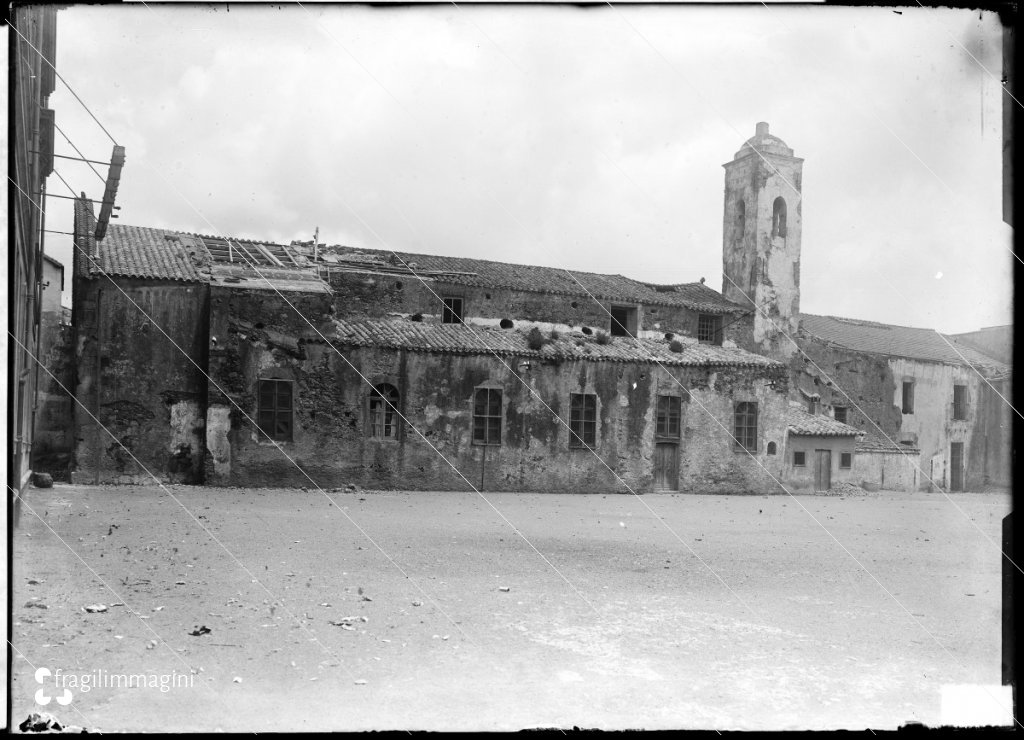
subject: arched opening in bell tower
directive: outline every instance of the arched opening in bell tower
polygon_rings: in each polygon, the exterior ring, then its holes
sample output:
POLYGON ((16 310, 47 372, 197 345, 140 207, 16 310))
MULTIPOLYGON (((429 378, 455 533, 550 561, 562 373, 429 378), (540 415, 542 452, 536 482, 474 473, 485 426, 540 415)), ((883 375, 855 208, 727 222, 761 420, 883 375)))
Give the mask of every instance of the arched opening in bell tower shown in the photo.
POLYGON ((773 207, 772 236, 785 238, 786 234, 786 222, 787 208, 785 200, 780 196, 774 200, 773 207))

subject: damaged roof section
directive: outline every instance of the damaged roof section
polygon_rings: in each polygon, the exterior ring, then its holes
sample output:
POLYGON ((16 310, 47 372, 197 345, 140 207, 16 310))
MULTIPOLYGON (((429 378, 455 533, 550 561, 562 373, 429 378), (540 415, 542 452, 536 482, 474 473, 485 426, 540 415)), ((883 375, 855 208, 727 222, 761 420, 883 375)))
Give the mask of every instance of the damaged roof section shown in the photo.
POLYGON ((95 260, 86 260, 87 274, 202 283, 245 289, 331 293, 330 287, 319 277, 316 266, 295 250, 284 245, 207 236, 146 227, 111 224, 105 238, 94 242, 95 260))
POLYGON ((855 351, 933 362, 974 367, 1002 375, 1010 370, 1006 365, 975 350, 961 344, 954 347, 954 340, 933 330, 899 326, 845 318, 800 314, 800 328, 802 333, 816 337, 829 343, 855 351))
POLYGON ((658 363, 676 366, 724 367, 752 367, 779 370, 786 368, 783 364, 738 348, 696 343, 685 345, 681 352, 673 352, 665 340, 616 337, 604 345, 593 337, 576 331, 559 333, 556 339, 548 337, 540 350, 530 349, 527 336, 528 328, 506 329, 460 324, 438 324, 413 321, 407 318, 354 320, 335 319, 332 342, 341 346, 369 346, 455 354, 492 354, 547 359, 658 363))
POLYGON ((787 416, 788 430, 791 434, 799 436, 818 436, 849 437, 860 436, 864 431, 837 421, 831 417, 820 415, 813 415, 801 409, 789 409, 787 416))
POLYGON ((701 283, 654 286, 619 275, 609 275, 547 267, 508 263, 468 258, 427 255, 339 246, 320 246, 319 257, 329 268, 394 274, 399 273, 474 287, 484 287, 557 294, 667 306, 680 306, 709 313, 743 313, 747 309, 726 299, 719 293, 701 283))
POLYGON ((917 445, 909 442, 898 443, 892 439, 888 439, 883 436, 870 432, 866 432, 862 438, 858 440, 855 450, 857 453, 864 452, 899 453, 914 454, 920 454, 920 450, 917 445))

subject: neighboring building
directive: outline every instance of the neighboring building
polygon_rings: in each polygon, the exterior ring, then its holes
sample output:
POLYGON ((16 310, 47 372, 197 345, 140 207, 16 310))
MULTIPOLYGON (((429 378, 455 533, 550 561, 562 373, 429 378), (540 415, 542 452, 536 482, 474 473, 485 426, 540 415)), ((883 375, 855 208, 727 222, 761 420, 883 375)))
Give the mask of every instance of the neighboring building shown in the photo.
POLYGON ((8 353, 9 415, 8 433, 12 435, 9 444, 8 472, 11 488, 15 493, 15 524, 19 507, 18 498, 30 479, 36 392, 40 371, 35 359, 40 353, 44 262, 43 256, 46 179, 53 169, 53 112, 48 107, 48 99, 55 87, 56 6, 33 5, 16 7, 12 11, 12 26, 18 31, 10 34, 11 167, 10 176, 10 259, 8 322, 10 337, 6 343, 8 353))
POLYGON ((903 327, 857 320, 803 314, 798 340, 802 352, 791 361, 793 387, 822 394, 822 403, 845 416, 847 423, 887 442, 893 450, 898 446, 919 451, 918 486, 926 489, 973 490, 989 485, 1007 485, 1010 465, 1010 408, 996 393, 1009 400, 1009 367, 966 346, 957 346, 934 330, 903 327))
POLYGON ((73 415, 73 399, 70 393, 74 389, 73 334, 71 327, 65 321, 61 300, 64 287, 64 266, 54 258, 44 254, 41 311, 41 338, 38 356, 42 365, 37 392, 37 406, 31 462, 32 471, 49 473, 55 480, 68 481, 70 477, 74 439, 73 425, 67 422, 73 415))
POLYGON ((798 491, 808 489, 820 492, 829 491, 837 482, 854 482, 853 467, 857 440, 862 431, 817 413, 817 400, 814 399, 811 409, 791 408, 788 414, 788 444, 783 454, 785 459, 783 481, 787 488, 798 491))

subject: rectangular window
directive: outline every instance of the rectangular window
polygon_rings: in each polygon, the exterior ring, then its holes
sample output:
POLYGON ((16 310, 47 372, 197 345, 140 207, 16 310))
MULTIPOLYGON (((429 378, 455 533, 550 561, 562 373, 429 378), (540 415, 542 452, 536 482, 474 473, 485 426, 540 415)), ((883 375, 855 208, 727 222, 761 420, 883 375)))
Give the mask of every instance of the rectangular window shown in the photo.
POLYGON ((610 311, 611 316, 610 329, 611 336, 635 336, 637 331, 637 309, 634 307, 622 306, 611 306, 610 311))
POLYGON ((400 395, 395 387, 389 384, 381 384, 372 389, 369 398, 370 436, 376 438, 398 438, 398 407, 400 395))
POLYGON ((596 441, 597 399, 596 394, 570 394, 570 432, 569 446, 579 448, 596 446, 596 441))
POLYGON ((902 388, 902 414, 912 414, 914 411, 914 381, 903 381, 902 388))
POLYGON ((840 454, 840 463, 839 467, 842 469, 850 469, 852 465, 852 453, 844 452, 840 454))
POLYGON ((698 318, 697 337, 699 342, 720 345, 722 344, 722 317, 719 315, 699 314, 698 318))
POLYGON ((502 390, 495 388, 480 388, 475 391, 473 418, 473 443, 481 445, 501 445, 502 396, 502 390))
POLYGON ((793 463, 794 467, 804 467, 806 464, 806 453, 803 451, 794 451, 793 456, 793 463))
POLYGON ((293 382, 286 380, 262 379, 259 382, 258 405, 258 426, 271 439, 277 441, 292 441, 293 422, 293 382))
POLYGON ((656 433, 657 437, 679 438, 680 434, 681 402, 681 398, 677 396, 659 396, 657 402, 656 433))
POLYGON ((448 324, 453 323, 463 323, 463 299, 459 297, 448 297, 443 299, 444 305, 442 316, 442 323, 448 324))
POLYGON ((966 410, 967 389, 965 385, 954 385, 953 404, 953 420, 963 420, 967 419, 966 410))
POLYGON ((848 423, 848 411, 847 407, 840 406, 836 406, 834 409, 834 419, 839 422, 844 423, 848 423))
POLYGON ((757 402, 741 402, 736 404, 735 411, 735 443, 736 449, 745 449, 749 451, 756 451, 757 447, 757 402))

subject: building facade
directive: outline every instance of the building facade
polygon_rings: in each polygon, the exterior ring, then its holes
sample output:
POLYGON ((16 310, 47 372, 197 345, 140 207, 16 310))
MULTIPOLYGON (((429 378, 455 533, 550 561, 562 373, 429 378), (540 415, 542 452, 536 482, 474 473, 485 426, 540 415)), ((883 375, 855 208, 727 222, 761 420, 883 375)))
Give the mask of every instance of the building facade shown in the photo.
POLYGON ((92 202, 76 201, 75 332, 77 397, 87 410, 76 418, 76 477, 89 482, 139 482, 149 478, 223 485, 358 485, 389 488, 566 491, 670 491, 739 493, 825 490, 839 481, 877 487, 962 489, 1005 481, 1009 466, 1009 418, 993 389, 1009 387, 1009 367, 967 346, 956 348, 935 332, 799 313, 802 159, 762 124, 725 168, 722 294, 699 282, 659 286, 625 277, 498 262, 296 242, 288 245, 114 224, 97 240, 92 202))

